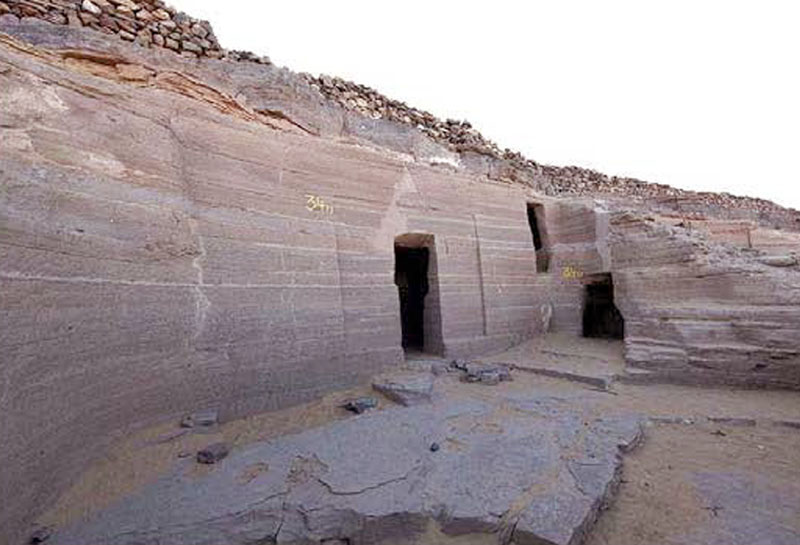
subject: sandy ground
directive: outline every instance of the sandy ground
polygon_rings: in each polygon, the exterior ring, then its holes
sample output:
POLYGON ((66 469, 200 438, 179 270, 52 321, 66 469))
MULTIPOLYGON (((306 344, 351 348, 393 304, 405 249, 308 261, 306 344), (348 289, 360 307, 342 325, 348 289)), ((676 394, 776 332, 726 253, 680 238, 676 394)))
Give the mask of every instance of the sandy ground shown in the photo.
POLYGON ((790 545, 800 543, 800 431, 768 427, 724 426, 702 423, 691 425, 657 425, 649 430, 645 444, 625 459, 622 482, 614 505, 602 515, 586 545, 690 544, 695 545, 790 545), (720 489, 716 494, 705 491, 697 476, 716 479, 720 489))
POLYGON ((507 351, 485 357, 486 361, 511 364, 521 369, 531 368, 548 369, 588 376, 604 378, 623 373, 625 369, 623 354, 623 344, 618 341, 584 338, 565 333, 551 333, 520 344, 507 351))
MULTIPOLYGON (((583 384, 516 371, 514 381, 496 386, 470 385, 448 380, 443 388, 470 388, 473 394, 490 397, 510 390, 582 397, 598 416, 630 411, 658 419, 647 428, 645 445, 625 457, 622 485, 611 508, 604 512, 588 541, 588 545, 800 545, 800 429, 780 424, 786 421, 800 422, 800 395, 796 392, 696 388, 666 385, 639 386, 616 384, 607 393, 583 384), (708 418, 752 419, 728 422, 713 421, 708 418)), ((174 421, 136 432, 117 442, 39 521, 43 524, 56 527, 72 523, 128 495, 165 473, 176 458, 191 455, 207 444, 223 440, 237 446, 319 426, 350 415, 338 406, 346 399, 366 395, 380 398, 379 409, 392 404, 364 387, 332 394, 314 403, 221 424, 211 429, 184 431, 174 421)), ((573 358, 572 369, 600 375, 621 367, 621 348, 605 341, 575 343, 566 337, 555 336, 535 344, 526 344, 493 359, 523 361, 531 354, 550 365, 573 358)), ((431 528, 428 543, 485 543, 485 536, 454 540, 431 528)), ((210 470, 198 465, 198 472, 210 470)))

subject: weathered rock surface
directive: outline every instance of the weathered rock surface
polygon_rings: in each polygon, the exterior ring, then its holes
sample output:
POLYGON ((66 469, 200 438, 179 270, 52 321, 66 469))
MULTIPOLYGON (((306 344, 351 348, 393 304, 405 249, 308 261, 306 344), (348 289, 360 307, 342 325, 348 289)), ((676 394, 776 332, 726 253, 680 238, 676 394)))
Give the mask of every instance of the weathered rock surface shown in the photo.
POLYGON ((439 400, 433 404, 368 413, 326 427, 244 447, 216 465, 211 473, 192 476, 190 462, 178 462, 171 474, 80 525, 57 530, 51 542, 58 545, 158 543, 165 545, 271 542, 284 543, 316 543, 339 539, 352 544, 376 544, 389 539, 411 543, 424 532, 428 520, 435 520, 445 534, 497 533, 499 542, 576 545, 613 494, 621 464, 621 451, 634 447, 642 436, 640 420, 632 415, 596 420, 568 407, 564 400, 545 396, 513 394, 503 400, 512 410, 502 410, 499 405, 476 401, 439 400), (436 442, 442 446, 438 451, 429 447, 436 442))
POLYGON ((625 318, 625 356, 628 364, 650 371, 644 379, 665 378, 672 381, 698 384, 723 383, 745 386, 775 386, 797 388, 800 379, 800 268, 769 266, 747 250, 710 242, 699 233, 676 226, 666 226, 637 214, 618 212, 611 215, 609 245, 618 305, 625 318))
POLYGON ((97 456, 113 431, 167 417, 178 419, 193 407, 219 406, 221 420, 298 403, 362 381, 402 361, 400 310, 394 276, 394 238, 407 232, 434 233, 437 259, 425 308, 439 308, 441 349, 455 355, 504 348, 532 335, 533 269, 518 270, 519 262, 535 259, 524 208, 529 188, 488 183, 357 142, 331 138, 342 133, 342 115, 292 73, 267 65, 188 60, 160 49, 145 49, 91 30, 25 20, 0 27, 0 205, 2 209, 0 276, 0 360, 0 425, 4 439, 0 444, 0 487, 13 501, 0 503, 0 528, 18 542, 35 516, 97 456), (309 205, 309 194, 331 204, 332 214, 309 205), (501 288, 481 292, 482 282, 501 288))

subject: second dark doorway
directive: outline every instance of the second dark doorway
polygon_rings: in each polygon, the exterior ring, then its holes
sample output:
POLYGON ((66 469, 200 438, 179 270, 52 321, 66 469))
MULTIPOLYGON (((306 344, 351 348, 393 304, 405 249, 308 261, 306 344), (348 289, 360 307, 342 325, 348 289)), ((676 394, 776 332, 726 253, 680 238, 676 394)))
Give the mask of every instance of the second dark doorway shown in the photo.
POLYGON ((429 248, 409 248, 395 245, 395 282, 398 287, 400 301, 402 333, 402 345, 405 350, 422 351, 425 346, 424 330, 425 298, 429 289, 428 280, 429 248))
POLYGON ((612 278, 610 274, 599 274, 588 278, 585 290, 583 321, 583 337, 597 337, 615 339, 624 339, 624 321, 622 315, 617 308, 614 302, 614 291, 612 278))

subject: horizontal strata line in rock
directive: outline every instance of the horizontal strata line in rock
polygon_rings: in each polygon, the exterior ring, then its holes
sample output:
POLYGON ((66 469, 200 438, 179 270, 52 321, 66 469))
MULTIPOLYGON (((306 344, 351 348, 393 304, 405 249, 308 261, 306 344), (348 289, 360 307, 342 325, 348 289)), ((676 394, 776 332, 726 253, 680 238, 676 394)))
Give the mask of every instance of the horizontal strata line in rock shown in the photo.
MULTIPOLYGON (((265 288, 324 289, 361 288, 361 289, 386 288, 394 289, 398 286, 394 283, 376 284, 284 284, 237 284, 223 283, 215 284, 206 282, 202 284, 189 282, 147 282, 140 280, 116 280, 108 278, 91 278, 80 276, 71 277, 27 275, 11 273, 0 273, 0 280, 5 280, 23 282, 56 282, 72 284, 113 284, 123 286, 135 286, 161 288, 199 288, 252 289, 265 288)), ((477 283, 449 284, 446 287, 476 287, 477 283)), ((503 287, 516 287, 529 288, 532 284, 504 284, 503 287)), ((503 308, 538 308, 538 305, 530 306, 526 305, 510 306, 503 306, 503 308)), ((335 272, 330 275, 337 276, 335 272)))
POLYGON ((381 284, 332 284, 328 285, 312 284, 255 284, 205 283, 201 284, 196 283, 149 282, 133 280, 121 280, 79 277, 66 277, 27 275, 11 273, 0 273, 0 280, 25 281, 39 281, 69 283, 102 284, 111 284, 150 287, 165 287, 188 288, 206 287, 211 288, 274 288, 317 289, 363 288, 388 287, 396 287, 393 283, 381 284))
MULTIPOLYGON (((72 283, 107 284, 160 287, 189 287, 194 288, 199 287, 240 288, 295 288, 299 289, 308 288, 316 289, 325 288, 377 288, 396 287, 395 283, 367 284, 322 284, 250 283, 246 284, 220 283, 148 282, 136 280, 107 279, 84 277, 63 277, 44 275, 30 275, 13 273, 0 273, 0 280, 35 281, 42 281, 72 283)), ((479 285, 478 283, 449 283, 446 287, 473 287, 479 285)), ((531 287, 533 284, 502 284, 503 287, 531 287)), ((293 274, 295 271, 284 271, 283 274, 293 274)), ((336 271, 329 273, 332 277, 337 275, 336 271)), ((344 273, 343 276, 351 276, 351 273, 344 273)), ((493 284, 483 284, 490 287, 493 284)), ((519 308, 528 308, 526 305, 519 308)))

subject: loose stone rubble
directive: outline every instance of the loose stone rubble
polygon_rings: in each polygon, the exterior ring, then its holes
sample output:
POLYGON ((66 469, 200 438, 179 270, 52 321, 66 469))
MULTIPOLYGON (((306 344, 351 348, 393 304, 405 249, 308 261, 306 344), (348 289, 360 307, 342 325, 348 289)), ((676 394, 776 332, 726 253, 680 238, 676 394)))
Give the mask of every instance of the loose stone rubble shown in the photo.
POLYGON ((197 462, 203 464, 213 464, 217 463, 229 455, 229 446, 223 442, 217 442, 219 443, 214 443, 198 451, 196 458, 197 462))
POLYGON ((6 0, 0 3, 0 16, 8 15, 20 18, 28 17, 42 19, 57 25, 82 26, 117 36, 123 40, 148 48, 154 47, 167 49, 191 58, 225 59, 263 64, 272 64, 268 57, 259 56, 247 51, 225 51, 218 42, 211 25, 206 21, 198 20, 174 9, 161 0, 6 0))
POLYGON ((512 380, 511 373, 508 367, 504 365, 484 363, 480 362, 470 362, 463 365, 464 374, 462 378, 465 382, 477 382, 485 384, 494 385, 498 384, 502 381, 508 381, 512 380))

